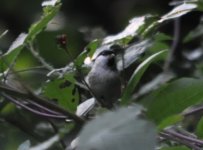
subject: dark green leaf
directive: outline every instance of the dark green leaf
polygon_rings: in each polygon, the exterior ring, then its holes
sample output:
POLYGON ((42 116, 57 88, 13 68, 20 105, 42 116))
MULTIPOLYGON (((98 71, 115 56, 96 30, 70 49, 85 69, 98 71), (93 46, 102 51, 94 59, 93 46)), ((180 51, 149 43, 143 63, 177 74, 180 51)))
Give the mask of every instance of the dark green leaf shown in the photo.
POLYGON ((74 83, 75 83, 75 81, 74 77, 72 73, 69 74, 62 78, 53 80, 54 81, 50 81, 44 86, 43 90, 43 94, 50 99, 56 100, 59 104, 61 106, 73 112, 75 112, 78 104, 79 102, 79 95, 78 90, 74 83))
POLYGON ((131 95, 133 92, 133 91, 140 80, 142 76, 151 63, 152 63, 161 59, 165 58, 168 53, 168 51, 166 50, 164 50, 154 54, 148 58, 137 67, 130 79, 125 90, 124 90, 122 98, 122 104, 127 104, 129 103, 131 99, 131 95))

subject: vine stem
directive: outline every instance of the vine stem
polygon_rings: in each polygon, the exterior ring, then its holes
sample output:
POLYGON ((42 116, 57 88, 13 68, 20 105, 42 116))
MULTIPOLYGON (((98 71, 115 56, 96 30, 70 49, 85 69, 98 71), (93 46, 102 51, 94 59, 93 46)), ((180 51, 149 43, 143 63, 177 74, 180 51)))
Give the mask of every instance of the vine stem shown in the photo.
POLYGON ((9 100, 15 104, 33 113, 41 116, 50 118, 61 119, 65 119, 68 117, 64 116, 51 114, 43 113, 45 112, 40 112, 22 103, 18 101, 12 97, 4 93, 0 93, 1 96, 9 100))
POLYGON ((195 150, 199 150, 202 149, 198 146, 201 146, 202 148, 203 144, 203 141, 195 138, 184 135, 174 131, 169 130, 165 130, 161 132, 160 131, 160 136, 164 137, 164 138, 179 142, 180 143, 185 145, 195 150))
POLYGON ((52 110, 60 113, 75 121, 78 125, 82 126, 84 124, 84 120, 76 115, 72 113, 67 110, 65 110, 62 108, 36 95, 30 91, 28 92, 30 93, 23 93, 10 88, 5 85, 0 85, 0 89, 1 93, 3 92, 11 95, 25 99, 28 99, 33 101, 39 104, 52 110))

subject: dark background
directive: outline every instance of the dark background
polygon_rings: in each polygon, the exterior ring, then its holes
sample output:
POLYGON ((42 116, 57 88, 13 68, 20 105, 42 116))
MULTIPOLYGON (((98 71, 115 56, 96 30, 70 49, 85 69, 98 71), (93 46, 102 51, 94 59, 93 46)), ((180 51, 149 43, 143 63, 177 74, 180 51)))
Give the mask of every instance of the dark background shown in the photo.
MULTIPOLYGON (((147 0, 91 0, 87 1, 77 0, 62 0, 63 5, 57 21, 56 19, 52 25, 60 27, 57 29, 49 30, 42 33, 37 37, 36 44, 40 53, 48 62, 57 67, 61 67, 65 65, 68 61, 67 57, 62 51, 58 50, 55 39, 58 34, 66 33, 68 36, 68 46, 70 51, 75 55, 82 51, 89 41, 97 37, 103 37, 106 35, 115 34, 123 30, 128 23, 129 20, 134 17, 149 14, 164 14, 168 12, 172 7, 168 5, 170 1, 166 0, 153 0, 155 1, 147 0)), ((1 0, 0 11, 0 31, 1 33, 7 29, 9 31, 7 35, 0 40, 0 50, 6 51, 12 42, 21 32, 28 32, 30 25, 38 19, 42 13, 41 0, 1 0)), ((23 62, 27 61, 31 66, 37 62, 28 60, 28 55, 25 51, 22 55, 26 55, 26 58, 17 66, 23 66, 23 62)))

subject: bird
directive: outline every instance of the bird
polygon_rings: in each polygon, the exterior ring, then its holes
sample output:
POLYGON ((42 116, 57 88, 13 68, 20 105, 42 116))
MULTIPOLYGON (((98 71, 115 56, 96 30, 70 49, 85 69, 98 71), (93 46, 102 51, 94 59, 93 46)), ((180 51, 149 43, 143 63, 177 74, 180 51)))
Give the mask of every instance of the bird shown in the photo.
POLYGON ((111 50, 103 50, 103 51, 99 53, 95 59, 92 67, 86 78, 87 83, 91 91, 90 91, 95 98, 100 104, 103 107, 107 107, 105 108, 112 109, 114 105, 114 104, 119 98, 121 95, 121 84, 120 75, 116 65, 115 53, 111 50))

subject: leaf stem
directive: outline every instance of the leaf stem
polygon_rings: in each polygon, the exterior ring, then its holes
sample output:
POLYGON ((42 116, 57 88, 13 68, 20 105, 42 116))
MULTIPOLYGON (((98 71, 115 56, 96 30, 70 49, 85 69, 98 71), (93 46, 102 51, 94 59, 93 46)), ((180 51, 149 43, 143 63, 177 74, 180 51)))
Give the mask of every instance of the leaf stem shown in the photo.
POLYGON ((44 60, 44 58, 42 58, 39 54, 34 48, 33 44, 31 42, 28 44, 28 48, 34 57, 46 68, 51 71, 54 70, 54 67, 53 67, 44 60))

